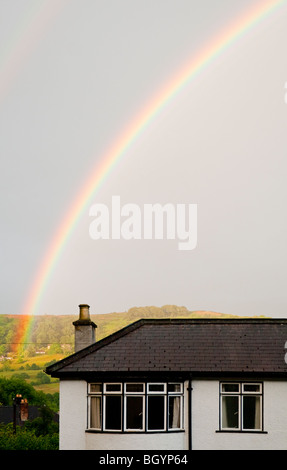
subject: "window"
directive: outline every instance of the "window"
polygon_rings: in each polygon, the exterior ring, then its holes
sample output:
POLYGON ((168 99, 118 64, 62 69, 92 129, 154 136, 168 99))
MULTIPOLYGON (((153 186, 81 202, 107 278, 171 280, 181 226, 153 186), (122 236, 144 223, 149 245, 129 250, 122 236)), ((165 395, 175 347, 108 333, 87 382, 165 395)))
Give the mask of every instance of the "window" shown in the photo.
POLYGON ((126 411, 125 418, 126 416, 125 427, 126 430, 143 430, 144 423, 143 419, 144 411, 144 402, 142 396, 126 396, 126 411))
POLYGON ((96 429, 100 430, 101 429, 102 417, 102 401, 100 396, 94 396, 96 397, 91 397, 90 402, 90 411, 91 409, 90 416, 90 427, 96 429))
POLYGON ((122 427, 121 408, 121 396, 110 395, 106 395, 104 398, 104 430, 113 430, 120 431, 122 427))
POLYGON ((169 409, 168 407, 169 415, 169 429, 180 429, 181 427, 181 396, 170 396, 168 397, 169 403, 169 409))
POLYGON ((145 388, 143 383, 126 383, 125 386, 125 430, 130 431, 143 431, 144 427, 144 392, 145 388))
POLYGON ((92 394, 90 400, 90 427, 96 429, 100 430, 102 426, 102 384, 90 384, 90 393, 92 394))
POLYGON ((262 383, 231 383, 220 383, 220 392, 221 400, 220 404, 221 412, 221 430, 254 431, 262 431, 262 383))
POLYGON ((148 417, 147 424, 147 428, 149 431, 160 430, 165 430, 165 403, 166 397, 163 395, 148 395, 147 400, 148 417))
POLYGON ((148 393, 165 393, 166 389, 166 384, 162 383, 149 383, 148 386, 148 393))
POLYGON ((131 382, 129 383, 93 383, 89 384, 88 393, 88 401, 89 411, 88 428, 93 430, 104 431, 149 432, 183 430, 183 383, 135 383, 131 382))

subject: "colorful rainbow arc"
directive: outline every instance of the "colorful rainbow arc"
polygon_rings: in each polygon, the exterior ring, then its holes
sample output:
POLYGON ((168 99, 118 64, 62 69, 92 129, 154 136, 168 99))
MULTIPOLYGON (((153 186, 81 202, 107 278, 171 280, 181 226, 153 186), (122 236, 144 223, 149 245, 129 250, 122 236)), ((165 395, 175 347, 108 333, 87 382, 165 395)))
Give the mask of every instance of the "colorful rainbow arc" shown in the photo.
POLYGON ((17 338, 19 343, 26 342, 30 332, 33 316, 36 312, 38 304, 62 251, 75 227, 81 215, 89 203, 96 190, 98 190, 132 144, 144 131, 169 102, 192 80, 218 56, 255 25, 276 9, 284 4, 286 0, 272 0, 254 8, 222 32, 219 36, 212 40, 204 50, 200 51, 198 55, 157 94, 135 119, 103 158, 100 165, 96 167, 75 200, 64 220, 55 235, 36 276, 24 307, 23 323, 18 327, 17 338))

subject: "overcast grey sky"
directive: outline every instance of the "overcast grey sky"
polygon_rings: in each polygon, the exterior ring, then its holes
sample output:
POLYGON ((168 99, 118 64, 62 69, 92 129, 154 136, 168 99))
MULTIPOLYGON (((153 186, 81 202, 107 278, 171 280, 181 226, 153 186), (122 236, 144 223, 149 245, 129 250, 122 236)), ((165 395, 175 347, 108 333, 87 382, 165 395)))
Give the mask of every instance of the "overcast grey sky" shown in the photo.
MULTIPOLYGON (((284 98, 287 75, 287 3, 256 25, 213 62, 176 96, 129 149, 94 196, 93 202, 110 205, 112 196, 119 195, 123 204, 176 203, 198 204, 198 244, 194 251, 178 251, 176 240, 92 240, 89 235, 90 216, 88 210, 84 212, 72 234, 41 297, 37 314, 57 314, 77 313, 79 303, 89 303, 92 313, 122 312, 134 306, 177 304, 192 310, 207 310, 244 315, 287 316, 286 266, 287 259, 286 182, 287 107, 284 98)), ((55 233, 74 199, 96 163, 100 161, 117 138, 151 98, 214 37, 238 17, 263 2, 252 0, 27 0, 0 0, 0 61, 1 249, 1 290, 0 313, 21 313, 39 267, 55 233)))

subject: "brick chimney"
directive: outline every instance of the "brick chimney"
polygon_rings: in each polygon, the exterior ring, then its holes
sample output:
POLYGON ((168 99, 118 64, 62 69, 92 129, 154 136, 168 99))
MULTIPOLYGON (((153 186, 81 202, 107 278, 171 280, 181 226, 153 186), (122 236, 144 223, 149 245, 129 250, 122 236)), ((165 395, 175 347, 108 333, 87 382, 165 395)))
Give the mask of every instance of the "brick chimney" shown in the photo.
POLYGON ((87 347, 95 342, 95 329, 97 326, 95 323, 91 321, 90 316, 89 309, 89 305, 85 304, 79 304, 79 319, 72 323, 75 327, 75 352, 87 347))
POLYGON ((27 399, 23 399, 21 400, 20 409, 20 418, 22 422, 28 420, 29 412, 28 403, 27 399))

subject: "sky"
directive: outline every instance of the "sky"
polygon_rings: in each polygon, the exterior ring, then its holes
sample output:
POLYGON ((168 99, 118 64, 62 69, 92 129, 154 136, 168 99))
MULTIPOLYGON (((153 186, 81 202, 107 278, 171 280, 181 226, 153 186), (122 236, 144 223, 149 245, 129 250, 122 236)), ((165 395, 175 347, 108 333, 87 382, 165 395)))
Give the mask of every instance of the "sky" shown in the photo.
MULTIPOLYGON (((89 303, 92 314, 122 312, 134 307, 173 305, 184 306, 190 310, 206 310, 238 315, 262 315, 287 318, 286 268, 287 262, 286 178, 287 124, 287 53, 287 2, 244 34, 177 93, 130 146, 94 194, 90 205, 84 209, 61 253, 40 297, 35 314, 76 314, 80 303, 89 303), (197 244, 195 249, 180 251, 176 239, 92 239, 90 235, 91 216, 89 211, 92 204, 103 204, 110 209, 113 196, 119 196, 122 205, 135 203, 141 210, 145 204, 197 204, 197 244)), ((109 150, 152 98, 215 37, 235 20, 263 2, 255 0, 26 0, 0 0, 0 119, 1 205, 0 258, 0 314, 21 314, 43 259, 59 226, 96 165, 101 163, 109 150)))

